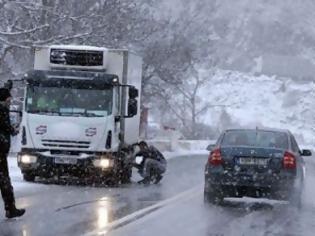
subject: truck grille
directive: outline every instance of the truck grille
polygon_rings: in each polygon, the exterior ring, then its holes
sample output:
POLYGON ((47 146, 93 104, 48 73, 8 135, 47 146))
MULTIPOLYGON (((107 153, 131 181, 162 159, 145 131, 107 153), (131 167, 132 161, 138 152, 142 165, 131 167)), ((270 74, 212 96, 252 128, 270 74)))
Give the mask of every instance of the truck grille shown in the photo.
POLYGON ((89 51, 75 50, 55 49, 51 49, 50 60, 51 64, 58 64, 76 66, 102 66, 103 64, 103 52, 101 51, 89 51))
POLYGON ((88 149, 90 146, 90 142, 88 141, 80 141, 62 140, 53 140, 43 139, 42 141, 42 145, 46 147, 63 148, 71 148, 88 149))

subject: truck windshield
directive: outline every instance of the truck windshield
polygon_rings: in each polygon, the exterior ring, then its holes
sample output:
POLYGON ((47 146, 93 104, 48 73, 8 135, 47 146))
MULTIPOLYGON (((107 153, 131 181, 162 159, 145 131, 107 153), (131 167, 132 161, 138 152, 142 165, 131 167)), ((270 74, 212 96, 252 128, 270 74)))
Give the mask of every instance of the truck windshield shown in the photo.
POLYGON ((113 93, 112 88, 104 89, 88 89, 61 87, 52 87, 34 86, 30 86, 27 91, 26 107, 26 111, 29 113, 53 115, 66 116, 75 116, 98 117, 103 117, 112 114, 112 107, 113 93))

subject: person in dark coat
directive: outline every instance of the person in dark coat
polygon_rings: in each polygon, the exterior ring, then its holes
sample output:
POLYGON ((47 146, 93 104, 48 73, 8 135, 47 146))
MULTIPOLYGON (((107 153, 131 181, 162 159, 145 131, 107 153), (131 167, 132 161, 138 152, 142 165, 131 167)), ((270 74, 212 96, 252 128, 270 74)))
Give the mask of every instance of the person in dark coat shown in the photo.
POLYGON ((139 172, 143 179, 137 183, 144 184, 149 184, 152 180, 153 178, 155 184, 159 183, 162 178, 163 178, 162 174, 166 171, 167 164, 166 160, 163 155, 158 149, 153 146, 149 146, 146 142, 142 141, 138 144, 140 149, 140 151, 135 155, 137 156, 141 156, 143 157, 142 161, 139 165, 135 165, 135 167, 139 169, 139 172))
POLYGON ((11 126, 10 118, 9 113, 9 109, 11 100, 11 96, 10 91, 6 88, 0 88, 0 188, 2 197, 4 201, 4 205, 6 213, 6 218, 12 218, 21 216, 25 213, 25 209, 17 209, 15 205, 15 200, 14 196, 13 189, 9 175, 8 164, 7 157, 10 149, 11 139, 11 135, 15 135, 18 133, 17 129, 11 126))

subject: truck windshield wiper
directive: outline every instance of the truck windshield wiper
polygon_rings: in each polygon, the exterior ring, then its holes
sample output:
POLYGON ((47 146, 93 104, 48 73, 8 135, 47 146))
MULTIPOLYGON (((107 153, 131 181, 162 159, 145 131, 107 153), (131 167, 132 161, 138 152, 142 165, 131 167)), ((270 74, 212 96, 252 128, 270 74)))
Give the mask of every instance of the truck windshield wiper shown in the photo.
POLYGON ((99 115, 94 113, 87 113, 85 114, 89 117, 105 117, 103 115, 99 115))
POLYGON ((61 113, 61 116, 86 116, 86 113, 82 112, 65 112, 61 113))
POLYGON ((42 114, 51 115, 56 114, 60 115, 60 112, 56 111, 41 110, 29 110, 26 112, 34 114, 42 114))
POLYGON ((104 116, 100 115, 94 113, 80 112, 79 112, 67 112, 65 113, 61 113, 62 116, 77 116, 92 117, 102 117, 104 116))

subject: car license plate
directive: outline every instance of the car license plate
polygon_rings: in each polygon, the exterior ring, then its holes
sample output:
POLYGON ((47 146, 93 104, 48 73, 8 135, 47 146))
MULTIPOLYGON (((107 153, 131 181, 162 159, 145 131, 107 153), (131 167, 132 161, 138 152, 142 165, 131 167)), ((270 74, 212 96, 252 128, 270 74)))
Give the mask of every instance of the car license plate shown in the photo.
POLYGON ((257 158, 239 158, 239 164, 242 165, 252 165, 267 166, 268 160, 269 159, 257 158))
POLYGON ((72 157, 55 157, 54 162, 57 164, 77 164, 77 159, 72 157))

